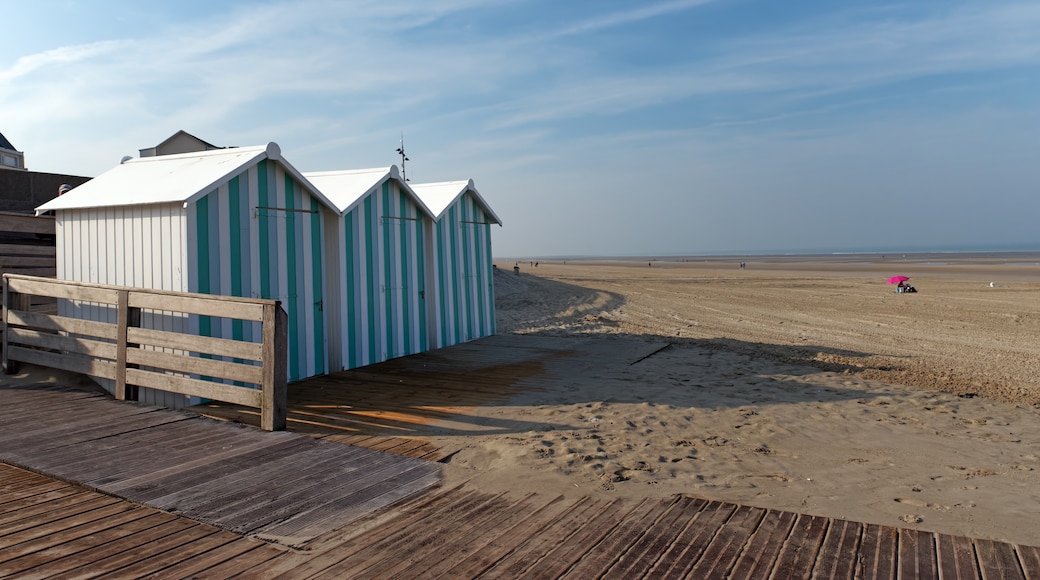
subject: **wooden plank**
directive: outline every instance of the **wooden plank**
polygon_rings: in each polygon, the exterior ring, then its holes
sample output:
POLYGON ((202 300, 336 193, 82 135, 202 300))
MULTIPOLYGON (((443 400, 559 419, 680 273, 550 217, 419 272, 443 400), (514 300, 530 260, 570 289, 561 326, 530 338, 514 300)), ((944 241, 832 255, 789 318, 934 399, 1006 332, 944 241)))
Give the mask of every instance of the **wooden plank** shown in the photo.
POLYGON ((0 243, 0 254, 15 255, 42 256, 56 258, 56 247, 53 245, 21 244, 5 243, 0 243))
POLYGON ((137 550, 112 556, 98 562, 92 562, 88 569, 92 575, 102 571, 112 571, 125 578, 137 578, 161 569, 182 554, 190 555, 199 552, 191 546, 199 541, 205 546, 215 535, 222 539, 227 539, 226 533, 208 525, 196 525, 175 534, 171 534, 156 540, 137 550))
MULTIPOLYGON (((457 560, 473 549, 478 549, 484 542, 484 534, 492 528, 508 523, 521 510, 526 509, 529 496, 509 499, 502 495, 497 495, 472 511, 449 527, 433 526, 425 529, 423 535, 410 541, 411 550, 407 558, 385 558, 377 565, 365 569, 365 575, 375 577, 397 577, 401 578, 436 577, 447 571, 457 560), (474 540, 480 544, 474 547, 474 540)), ((354 565, 348 561, 322 572, 334 575, 347 573, 354 565)))
POLYGON ((577 579, 595 577, 599 577, 616 565, 624 562, 630 551, 640 539, 645 536, 668 511, 679 498, 675 497, 667 500, 648 499, 638 505, 614 528, 599 543, 589 547, 577 563, 564 572, 563 576, 577 579))
POLYGON ((270 457, 270 461, 257 461, 244 464, 231 471, 221 471, 219 476, 209 476, 203 471, 198 474, 198 478, 175 488, 165 488, 163 494, 148 499, 148 504, 161 509, 168 509, 179 506, 179 511, 186 512, 201 513, 208 508, 217 508, 243 498, 254 497, 264 486, 280 480, 287 474, 296 474, 316 458, 326 457, 309 453, 314 449, 314 442, 299 436, 300 448, 280 448, 277 455, 270 457), (276 466, 282 471, 275 473, 271 471, 271 466, 276 466))
MULTIPOLYGON (((6 510, 0 518, 0 536, 10 537, 16 531, 12 524, 18 521, 36 517, 67 508, 71 506, 77 506, 87 499, 96 499, 95 495, 83 489, 78 489, 74 492, 37 501, 20 502, 16 509, 6 510)), ((5 538, 5 542, 10 540, 5 538)))
POLYGON ((246 406, 260 407, 260 394, 259 390, 194 379, 138 369, 127 369, 127 383, 139 386, 152 388, 164 391, 213 399, 246 406))
POLYGON ((206 514, 207 520, 215 522, 229 529, 255 529, 273 521, 279 521, 319 505, 323 506, 342 489, 352 484, 359 470, 354 467, 364 455, 360 449, 341 449, 323 446, 319 448, 312 447, 293 456, 282 457, 259 466, 255 464, 216 485, 199 486, 202 493, 181 495, 177 503, 179 511, 184 514, 206 514), (227 480, 239 480, 231 489, 226 489, 227 480))
POLYGON ((796 514, 789 512, 782 512, 768 509, 757 529, 748 541, 746 548, 734 566, 731 576, 735 578, 764 578, 768 577, 784 544, 790 533, 797 518, 796 514))
POLYGON ((585 497, 578 500, 559 519, 547 523, 540 533, 526 540, 512 552, 497 562, 484 573, 489 577, 520 578, 534 565, 545 557, 547 553, 578 531, 590 519, 595 515, 614 506, 615 502, 608 504, 585 497))
POLYGON ((166 547, 159 542, 172 536, 177 536, 200 524, 187 519, 168 516, 170 520, 133 533, 121 536, 103 544, 91 547, 66 557, 44 562, 25 571, 26 575, 43 578, 63 573, 72 577, 92 577, 113 571, 166 547))
POLYGON ((126 352, 126 363, 159 368, 180 373, 193 374, 251 383, 259 385, 262 378, 262 368, 254 365, 184 355, 180 354, 140 349, 131 349, 126 352))
POLYGON ((23 233, 46 234, 55 235, 55 222, 53 216, 36 216, 32 214, 23 214, 12 212, 0 212, 0 231, 7 232, 23 233))
POLYGON ((290 438, 275 441, 259 440, 243 443, 229 439, 224 449, 215 452, 203 449, 203 456, 185 461, 177 465, 162 469, 156 469, 114 482, 105 483, 104 491, 114 493, 146 503, 173 490, 187 489, 198 483, 221 478, 227 474, 236 472, 265 458, 270 459, 310 448, 309 443, 302 438, 290 438))
POLYGON ((707 500, 678 496, 676 500, 669 505, 667 513, 647 531, 615 565, 607 571, 606 576, 616 578, 627 578, 640 575, 654 567, 657 561, 674 542, 689 520, 691 514, 695 513, 707 504, 707 500))
POLYGON ((7 271, 28 267, 39 268, 55 268, 55 258, 23 256, 13 256, 0 253, 0 267, 7 271))
POLYGON ((222 356, 254 361, 262 361, 262 345, 258 343, 228 339, 199 336, 183 333, 131 327, 127 331, 128 342, 156 347, 222 356))
POLYGON ((356 576, 378 577, 380 571, 404 561, 408 561, 412 552, 443 530, 452 528, 470 519, 474 514, 486 512, 490 506, 500 501, 501 495, 472 492, 460 492, 441 496, 447 502, 437 501, 431 503, 435 510, 424 510, 426 515, 412 511, 420 517, 407 517, 390 522, 385 526, 341 547, 324 550, 327 554, 302 564, 299 569, 301 575, 316 574, 328 576, 336 571, 351 569, 356 576))
POLYGON ((24 256, 13 256, 0 253, 0 267, 7 271, 18 271, 23 268, 55 268, 55 258, 24 256))
POLYGON ((115 375, 115 362, 83 357, 75 355, 66 355, 30 349, 14 346, 9 346, 4 355, 13 360, 70 371, 97 377, 113 379, 115 375))
POLYGON ((372 518, 361 524, 365 529, 365 534, 349 534, 345 540, 329 537, 319 539, 307 546, 314 556, 305 560, 295 558, 283 559, 266 572, 272 576, 290 572, 300 577, 319 574, 333 566, 348 562, 357 576, 369 567, 421 541, 426 535, 428 530, 450 527, 472 509, 490 500, 492 495, 454 488, 444 493, 425 496, 412 500, 388 520, 381 519, 380 524, 373 527, 372 518))
POLYGON ((10 324, 32 327, 45 330, 60 331, 116 341, 118 328, 115 324, 95 321, 84 320, 68 317, 30 312, 12 310, 9 314, 9 320, 10 324))
POLYGON ((331 531, 342 528, 366 515, 383 509, 420 491, 434 487, 441 482, 440 472, 430 470, 428 466, 416 466, 389 477, 380 485, 370 486, 356 493, 336 499, 323 507, 313 509, 280 523, 270 523, 261 528, 254 528, 253 533, 259 538, 275 540, 281 538, 292 547, 302 547, 314 539, 331 531))
MULTIPOLYGON (((229 564, 239 566, 238 571, 245 571, 255 561, 265 562, 288 554, 269 544, 238 537, 230 533, 213 537, 222 539, 229 538, 223 543, 197 555, 181 559, 143 578, 156 579, 179 578, 196 578, 207 577, 210 570, 218 566, 229 564)), ((225 578, 230 574, 214 577, 225 578)))
POLYGON ((1019 558, 1019 562, 1022 566, 1025 577, 1030 580, 1040 580, 1040 547, 1016 545, 1015 548, 1019 558))
POLYGON ((974 543, 982 576, 985 580, 1017 580, 1025 578, 1023 570, 1019 563, 1017 555, 1012 545, 985 539, 974 539, 974 543))
POLYGON ((477 577, 518 546, 541 530, 544 526, 558 518, 566 507, 561 496, 553 497, 547 501, 533 496, 526 496, 522 505, 526 507, 521 516, 488 527, 478 536, 487 541, 484 545, 467 553, 460 554, 461 558, 455 562, 448 572, 450 577, 465 578, 473 578, 477 577))
POLYGON ((540 577, 557 577, 564 573, 583 556, 588 546, 597 544, 629 515, 636 508, 626 506, 619 501, 606 506, 601 510, 585 521, 583 525, 571 535, 560 542, 541 559, 534 563, 525 573, 540 577))
POLYGON ((227 296, 132 290, 129 296, 129 306, 134 308, 191 313, 201 315, 261 322, 263 318, 262 313, 264 304, 272 302, 227 296))
POLYGON ((701 557, 687 574, 693 577, 704 577, 726 575, 736 563, 744 544, 753 534, 765 513, 763 509, 744 506, 739 506, 733 514, 719 529, 701 557))
MULTIPOLYGON (((0 563, 7 563, 8 567, 18 565, 13 562, 24 556, 38 552, 79 538, 93 532, 102 526, 116 525, 142 517, 142 511, 128 502, 118 502, 61 520, 54 525, 33 527, 15 534, 11 534, 3 538, 4 547, 0 552, 0 563)), ((98 494, 92 494, 95 498, 98 494)))
POLYGON ((240 494, 239 509, 222 517, 223 510, 209 511, 215 521, 241 533, 248 533, 276 523, 281 527, 277 535, 289 535, 294 530, 322 519, 321 514, 314 511, 342 514, 350 513, 349 508, 392 488, 399 481, 405 483, 427 472, 431 466, 385 454, 379 454, 360 449, 351 450, 332 448, 328 449, 316 448, 309 453, 315 458, 305 464, 310 468, 298 470, 300 476, 296 478, 280 477, 277 485, 272 482, 264 486, 264 492, 272 497, 263 507, 248 498, 250 494, 240 494), (325 456, 330 457, 319 463, 317 459, 325 456), (420 473, 408 474, 417 468, 420 473), (327 471, 322 463, 329 465, 327 471))
POLYGON ((842 579, 854 579, 857 570, 856 559, 848 556, 858 552, 860 535, 862 531, 862 524, 845 520, 832 520, 820 549, 813 569, 814 575, 825 578, 842 579))
MULTIPOLYGON (((245 578, 268 578, 272 576, 266 572, 274 562, 286 555, 269 546, 261 545, 254 549, 206 569, 205 571, 193 574, 191 578, 201 580, 209 579, 218 580, 224 580, 231 577, 240 575, 245 578)), ((158 574, 157 577, 163 579, 168 578, 163 574, 158 574)), ((290 576, 301 577, 295 573, 290 576)))
POLYGON ((717 531, 736 509, 734 505, 711 501, 687 516, 689 517, 676 540, 662 555, 650 574, 655 577, 680 577, 698 561, 717 531))
POLYGON ((47 280, 40 278, 22 276, 7 274, 8 283, 12 290, 20 293, 91 302, 96 302, 114 305, 118 299, 118 290, 103 286, 67 281, 47 280))
MULTIPOLYGON (((140 406, 114 406, 105 405, 94 407, 91 413, 73 413, 72 417, 55 425, 41 425, 36 428, 18 430, 0 435, 0 447, 8 457, 16 457, 23 455, 40 459, 45 457, 43 452, 53 447, 66 447, 87 439, 116 434, 126 431, 122 425, 130 418, 139 415, 153 414, 157 408, 140 406)), ((179 417, 186 418, 187 414, 179 417)))
POLYGON ((97 341, 86 337, 74 337, 42 332, 30 329, 16 328, 8 328, 9 337, 8 343, 47 349, 58 350, 81 355, 111 359, 116 359, 116 344, 97 341))
POLYGON ((941 534, 936 536, 936 544, 938 571, 940 578, 971 579, 980 579, 981 575, 973 543, 969 538, 941 534))
POLYGON ((773 574, 777 577, 794 577, 803 575, 807 570, 811 570, 828 527, 830 521, 826 518, 804 515, 799 515, 786 542, 779 553, 773 574))
POLYGON ((60 527, 62 520, 90 511, 108 506, 118 502, 118 498, 111 498, 90 493, 72 501, 68 499, 54 501, 40 508, 34 513, 30 512, 24 516, 5 522, 0 530, 0 537, 7 541, 18 533, 29 530, 30 535, 46 531, 45 525, 57 523, 54 527, 60 527))
MULTIPOLYGON (((134 469, 144 469, 151 473, 160 470, 171 462, 183 462, 188 454, 212 453, 214 448, 220 449, 222 438, 219 434, 211 433, 207 435, 194 434, 184 426, 190 419, 179 421, 171 421, 159 424, 154 421, 143 423, 137 422, 127 426, 126 432, 77 444, 55 447, 47 451, 34 453, 32 457, 36 464, 42 466, 57 465, 61 466, 73 462, 93 462, 102 474, 99 478, 83 479, 81 483, 108 491, 107 485, 135 475, 134 469), (158 448, 164 449, 162 454, 141 453, 141 449, 158 448)), ((167 414, 162 413, 157 416, 169 418, 167 414)), ((233 438, 227 443, 234 444, 233 438)))
POLYGON ((905 578, 924 578, 937 576, 936 554, 934 544, 934 534, 917 530, 905 529, 899 529, 899 574, 905 578))
POLYGON ((170 521, 173 516, 141 507, 135 507, 132 511, 125 512, 118 517, 106 518, 86 526, 82 526, 53 534, 46 538, 55 540, 52 546, 23 555, 16 559, 0 564, 0 574, 10 575, 24 574, 31 570, 36 573, 45 573, 40 567, 49 567, 52 572, 60 572, 80 565, 89 558, 79 554, 136 532, 154 527, 170 521), (64 568, 59 564, 63 562, 68 563, 64 568), (76 562, 77 555, 81 561, 76 562))

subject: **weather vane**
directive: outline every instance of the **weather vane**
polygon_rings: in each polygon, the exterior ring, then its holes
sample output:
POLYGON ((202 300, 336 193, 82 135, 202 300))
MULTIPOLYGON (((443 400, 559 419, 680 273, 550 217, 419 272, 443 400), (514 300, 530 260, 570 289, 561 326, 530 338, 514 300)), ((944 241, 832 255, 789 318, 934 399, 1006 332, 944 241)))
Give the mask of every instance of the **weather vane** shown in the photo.
POLYGON ((400 147, 395 150, 401 157, 401 166, 402 178, 405 182, 409 181, 407 177, 406 172, 405 162, 410 160, 406 155, 404 146, 403 133, 402 131, 400 143, 400 147))

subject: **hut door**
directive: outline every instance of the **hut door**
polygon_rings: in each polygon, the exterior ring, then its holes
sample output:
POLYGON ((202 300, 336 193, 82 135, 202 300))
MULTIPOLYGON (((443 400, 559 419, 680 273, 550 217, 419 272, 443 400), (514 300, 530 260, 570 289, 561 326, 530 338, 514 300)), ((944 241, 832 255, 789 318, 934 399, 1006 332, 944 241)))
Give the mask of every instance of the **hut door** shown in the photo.
POLYGON ((415 218, 391 216, 382 216, 384 251, 383 292, 387 334, 384 345, 384 359, 392 358, 421 352, 427 348, 425 274, 422 266, 424 255, 421 222, 415 218))
POLYGON ((293 381, 326 373, 325 354, 324 291, 323 275, 324 261, 323 220, 319 210, 278 207, 258 207, 256 214, 258 219, 261 287, 261 297, 280 300, 288 316, 289 327, 288 379, 293 381))

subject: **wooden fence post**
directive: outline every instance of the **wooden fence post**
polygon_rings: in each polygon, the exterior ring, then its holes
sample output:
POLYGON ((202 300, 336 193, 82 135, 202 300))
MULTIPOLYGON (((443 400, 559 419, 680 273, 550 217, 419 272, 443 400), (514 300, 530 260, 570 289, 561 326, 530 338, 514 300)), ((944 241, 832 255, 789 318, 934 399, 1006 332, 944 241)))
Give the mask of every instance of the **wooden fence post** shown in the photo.
POLYGON ((262 354, 263 375, 262 392, 261 428, 270 431, 286 429, 287 401, 287 344, 288 340, 287 315, 277 300, 274 304, 264 306, 262 326, 263 339, 262 354))
POLYGON ((0 365, 4 374, 10 374, 14 372, 10 366, 11 362, 8 356, 8 334, 6 330, 8 313, 10 305, 9 298, 10 300, 7 277, 4 275, 3 280, 2 296, 3 318, 0 322, 0 331, 3 334, 2 339, 2 360, 0 360, 0 365))
POLYGON ((31 295, 14 292, 9 290, 9 280, 4 276, 3 283, 3 319, 2 324, 3 336, 2 345, 3 349, 2 360, 2 370, 4 374, 14 374, 18 372, 18 361, 9 359, 9 351, 7 325, 10 310, 28 311, 31 295))
POLYGON ((137 401, 139 389, 136 385, 126 385, 126 368, 137 366, 127 364, 127 348, 137 348, 137 344, 128 344, 127 339, 128 327, 140 327, 141 312, 139 308, 129 308, 129 290, 120 290, 118 294, 117 311, 117 339, 115 391, 114 396, 117 400, 126 400, 137 401))

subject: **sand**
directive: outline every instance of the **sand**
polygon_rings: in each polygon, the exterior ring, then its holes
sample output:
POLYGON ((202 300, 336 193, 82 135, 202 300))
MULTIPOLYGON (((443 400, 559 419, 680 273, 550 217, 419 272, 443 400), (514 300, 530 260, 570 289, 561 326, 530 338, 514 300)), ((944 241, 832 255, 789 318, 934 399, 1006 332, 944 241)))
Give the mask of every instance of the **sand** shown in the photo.
POLYGON ((460 482, 486 490, 625 498, 666 497, 677 493, 762 507, 1040 546, 1040 264, 984 258, 951 261, 792 259, 751 260, 740 270, 737 261, 559 263, 525 264, 517 277, 509 259, 495 276, 498 331, 570 340, 583 349, 650 355, 639 361, 588 358, 555 364, 550 386, 476 409, 476 416, 501 427, 492 433, 431 424, 422 433, 453 454, 447 472, 449 484, 460 482), (894 274, 910 275, 918 294, 896 294, 883 280, 894 274))

